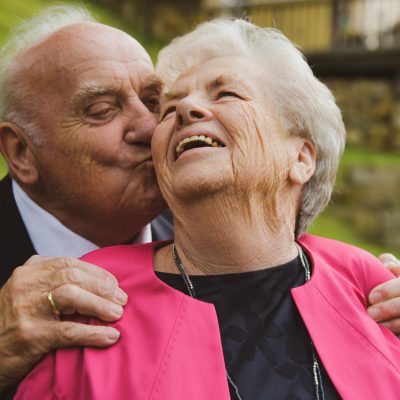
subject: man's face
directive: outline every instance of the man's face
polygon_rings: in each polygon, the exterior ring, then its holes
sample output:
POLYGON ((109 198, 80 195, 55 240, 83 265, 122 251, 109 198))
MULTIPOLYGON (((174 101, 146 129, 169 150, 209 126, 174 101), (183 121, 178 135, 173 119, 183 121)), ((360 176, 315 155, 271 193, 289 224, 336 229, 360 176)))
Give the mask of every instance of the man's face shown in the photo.
POLYGON ((151 137, 156 124, 158 100, 161 84, 155 75, 151 61, 144 49, 132 38, 118 30, 95 23, 82 23, 62 29, 37 47, 34 54, 25 56, 32 59, 32 67, 26 78, 33 93, 38 94, 36 100, 41 106, 38 115, 38 121, 43 131, 44 144, 34 147, 35 158, 40 177, 40 191, 43 195, 41 205, 56 211, 68 219, 70 214, 87 219, 108 218, 116 223, 131 223, 143 220, 142 226, 157 215, 165 206, 159 192, 154 172, 150 146, 151 137))

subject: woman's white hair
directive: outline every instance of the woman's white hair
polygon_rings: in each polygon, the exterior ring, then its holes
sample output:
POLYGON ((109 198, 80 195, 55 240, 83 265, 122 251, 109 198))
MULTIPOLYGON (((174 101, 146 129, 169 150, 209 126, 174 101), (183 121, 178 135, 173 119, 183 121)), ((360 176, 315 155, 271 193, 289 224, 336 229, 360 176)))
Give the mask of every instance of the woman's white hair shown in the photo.
POLYGON ((292 134, 301 136, 311 141, 316 149, 316 171, 312 178, 304 187, 300 206, 297 216, 295 232, 296 237, 300 236, 309 226, 315 217, 323 210, 330 200, 340 159, 344 149, 345 131, 341 113, 330 90, 315 77, 300 51, 279 31, 271 28, 261 28, 244 20, 238 19, 233 20, 217 19, 199 25, 194 31, 175 39, 159 53, 156 71, 168 87, 185 71, 197 64, 216 57, 233 56, 244 57, 254 61, 263 67, 268 78, 268 85, 265 89, 270 99, 275 113, 286 130, 292 134))
POLYGON ((61 5, 55 5, 49 7, 33 18, 22 23, 13 30, 8 41, 0 48, 0 121, 6 121, 13 122, 27 133, 35 143, 40 144, 42 141, 39 134, 40 130, 35 117, 36 113, 36 107, 35 100, 23 85, 18 85, 18 63, 21 60, 17 60, 18 55, 45 40, 54 33, 60 29, 67 26, 83 22, 95 22, 95 20, 84 6, 61 5))

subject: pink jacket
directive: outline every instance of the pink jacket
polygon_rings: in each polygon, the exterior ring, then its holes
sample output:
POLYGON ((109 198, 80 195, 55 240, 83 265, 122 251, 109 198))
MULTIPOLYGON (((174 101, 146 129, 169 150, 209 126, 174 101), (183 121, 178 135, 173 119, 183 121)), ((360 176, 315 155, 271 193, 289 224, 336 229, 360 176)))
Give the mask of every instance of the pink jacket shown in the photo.
MULTIPOLYGON (((121 286, 131 297, 121 320, 113 325, 122 332, 119 343, 107 349, 75 348, 60 350, 48 355, 27 377, 18 388, 16 399, 71 399, 192 400, 230 400, 217 320, 213 305, 193 299, 171 288, 158 279, 153 272, 153 256, 154 244, 139 246, 119 246, 102 249, 86 255, 83 259, 106 268, 118 277, 121 286)), ((301 240, 302 247, 312 256, 314 269, 310 282, 291 291, 295 301, 328 374, 342 398, 358 400, 400 399, 400 344, 396 336, 370 319, 366 313, 367 295, 373 287, 393 277, 375 258, 360 249, 338 242, 305 234, 301 240)), ((95 319, 78 318, 82 321, 97 324, 95 319)))

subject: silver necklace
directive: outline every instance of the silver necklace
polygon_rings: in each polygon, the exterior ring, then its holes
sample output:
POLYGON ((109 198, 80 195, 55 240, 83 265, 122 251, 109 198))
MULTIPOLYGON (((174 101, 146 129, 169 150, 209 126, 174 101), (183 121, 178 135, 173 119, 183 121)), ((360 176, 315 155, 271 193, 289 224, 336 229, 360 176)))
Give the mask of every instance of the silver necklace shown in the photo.
MULTIPOLYGON (((313 362, 312 366, 316 400, 325 400, 325 396, 321 372, 315 348, 311 339, 310 341, 313 362)), ((197 298, 193 284, 183 265, 176 248, 175 243, 172 246, 172 255, 175 263, 187 288, 189 295, 193 298, 197 298)), ((297 243, 295 243, 299 256, 301 264, 305 272, 305 283, 309 282, 311 275, 311 270, 307 258, 306 258, 302 249, 297 243)), ((226 373, 228 381, 235 393, 237 400, 243 400, 237 386, 232 379, 227 369, 226 368, 226 373)))

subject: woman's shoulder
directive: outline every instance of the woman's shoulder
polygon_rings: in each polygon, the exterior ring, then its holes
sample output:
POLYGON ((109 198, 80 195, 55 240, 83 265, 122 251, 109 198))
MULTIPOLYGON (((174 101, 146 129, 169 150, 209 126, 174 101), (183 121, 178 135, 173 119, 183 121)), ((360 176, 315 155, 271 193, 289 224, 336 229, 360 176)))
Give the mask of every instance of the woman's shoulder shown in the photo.
POLYGON ((153 267, 153 260, 154 252, 156 248, 165 244, 167 242, 154 242, 137 245, 118 245, 101 248, 86 254, 80 258, 82 260, 94 264, 107 270, 115 275, 119 279, 123 278, 127 275, 130 276, 143 270, 143 269, 152 271, 153 267))
POLYGON ((325 267, 323 272, 329 274, 338 273, 355 283, 361 286, 368 291, 373 287, 394 277, 374 255, 363 249, 340 241, 318 236, 308 234, 304 234, 299 241, 312 258, 314 264, 324 265, 325 267))
POLYGON ((340 260, 344 258, 349 259, 365 260, 369 262, 376 262, 380 263, 376 257, 364 249, 358 247, 341 241, 310 234, 305 234, 300 237, 299 242, 308 249, 315 254, 315 253, 321 256, 327 256, 331 258, 340 260))

